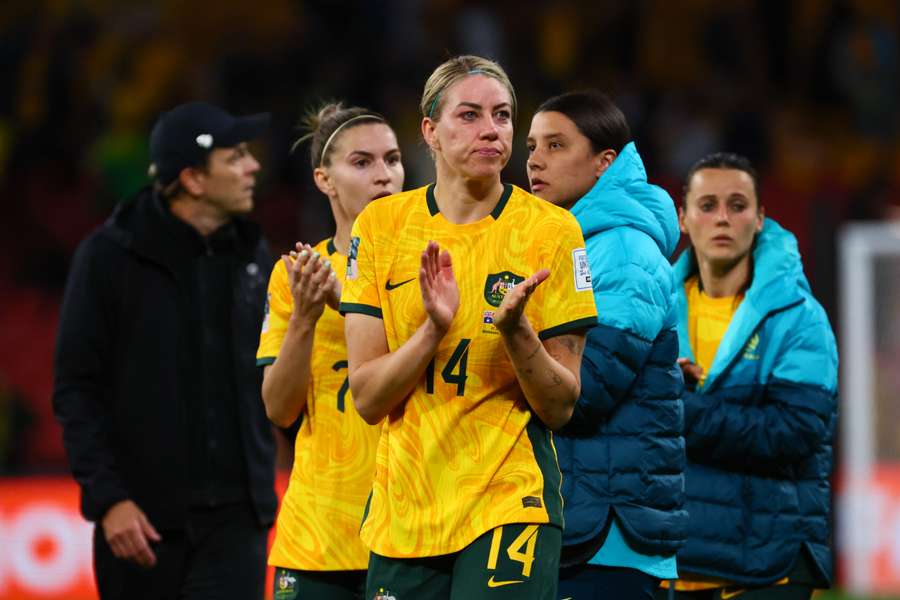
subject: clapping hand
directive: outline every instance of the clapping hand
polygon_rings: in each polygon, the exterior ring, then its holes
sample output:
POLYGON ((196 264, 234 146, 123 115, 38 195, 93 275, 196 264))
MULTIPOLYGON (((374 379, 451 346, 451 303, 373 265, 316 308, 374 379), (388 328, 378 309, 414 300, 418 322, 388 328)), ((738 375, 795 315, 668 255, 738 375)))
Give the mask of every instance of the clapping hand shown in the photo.
POLYGON ((528 300, 535 289, 549 277, 550 272, 546 269, 541 269, 524 281, 516 285, 506 293, 500 305, 494 315, 494 326, 502 333, 512 332, 521 326, 524 315, 524 310, 528 300))
POLYGON ((439 246, 435 241, 430 241, 422 253, 420 263, 419 281, 424 308, 429 318, 440 331, 446 332, 450 328, 453 319, 459 307, 460 295, 453 271, 451 258, 449 252, 440 250, 439 246))
POLYGON ((289 285, 294 303, 293 319, 298 319, 314 324, 322 314, 326 303, 336 309, 339 296, 339 284, 333 271, 329 260, 323 257, 308 244, 296 243, 296 251, 291 251, 289 256, 281 255, 287 271, 289 285))

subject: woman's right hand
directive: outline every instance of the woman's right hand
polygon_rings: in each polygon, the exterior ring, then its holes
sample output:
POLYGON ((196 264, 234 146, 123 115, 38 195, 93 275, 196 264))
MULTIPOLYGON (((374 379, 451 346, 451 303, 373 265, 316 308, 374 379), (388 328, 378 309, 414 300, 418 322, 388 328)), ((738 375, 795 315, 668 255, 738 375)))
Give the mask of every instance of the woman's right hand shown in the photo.
POLYGON ((291 251, 290 256, 282 255, 282 259, 287 270, 289 285, 294 305, 291 319, 311 324, 315 324, 323 312, 329 293, 333 286, 332 277, 333 273, 329 260, 322 257, 310 246, 306 244, 296 243, 296 251, 291 251))
POLYGON ((419 281, 424 308, 428 317, 441 333, 448 331, 460 304, 460 295, 453 271, 451 258, 449 252, 441 250, 435 241, 430 241, 421 255, 419 281))

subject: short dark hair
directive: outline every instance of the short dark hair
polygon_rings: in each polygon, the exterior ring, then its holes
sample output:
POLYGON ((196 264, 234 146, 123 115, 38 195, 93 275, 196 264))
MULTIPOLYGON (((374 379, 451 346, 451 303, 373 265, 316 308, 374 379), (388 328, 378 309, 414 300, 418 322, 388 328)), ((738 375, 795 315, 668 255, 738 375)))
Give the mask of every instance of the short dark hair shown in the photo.
POLYGON ((741 171, 747 173, 750 177, 753 183, 753 188, 757 198, 757 202, 758 206, 762 206, 759 193, 758 184, 758 174, 749 159, 742 155, 729 152, 716 152, 705 156, 695 162, 689 170, 685 179, 683 193, 686 198, 692 178, 699 170, 706 169, 728 169, 741 171))
MULTIPOLYGON (((161 198, 166 201, 171 201, 183 191, 185 191, 180 181, 180 171, 178 176, 170 182, 164 184, 158 177, 154 177, 152 184, 153 191, 161 198)), ((194 164, 191 164, 184 168, 191 168, 203 171, 208 173, 210 167, 211 153, 210 153, 194 164)))
POLYGON ((595 154, 607 149, 612 149, 619 153, 631 139, 631 132, 624 114, 614 102, 605 94, 592 90, 567 93, 553 97, 545 101, 538 107, 537 112, 558 112, 569 118, 583 135, 588 138, 595 154))

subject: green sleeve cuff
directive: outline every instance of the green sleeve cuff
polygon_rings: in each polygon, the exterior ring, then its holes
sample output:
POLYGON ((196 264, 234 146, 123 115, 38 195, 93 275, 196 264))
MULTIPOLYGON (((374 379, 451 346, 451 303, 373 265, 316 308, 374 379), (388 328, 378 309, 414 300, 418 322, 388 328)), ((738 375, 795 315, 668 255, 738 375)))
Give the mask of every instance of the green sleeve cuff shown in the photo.
POLYGON ((596 316, 592 316, 568 322, 546 329, 538 333, 539 340, 543 341, 553 337, 591 328, 598 324, 598 320, 596 316))
POLYGON ((345 315, 348 313, 353 313, 364 314, 382 319, 383 319, 382 311, 380 308, 365 304, 355 303, 346 303, 342 302, 339 307, 339 311, 341 315, 345 315))

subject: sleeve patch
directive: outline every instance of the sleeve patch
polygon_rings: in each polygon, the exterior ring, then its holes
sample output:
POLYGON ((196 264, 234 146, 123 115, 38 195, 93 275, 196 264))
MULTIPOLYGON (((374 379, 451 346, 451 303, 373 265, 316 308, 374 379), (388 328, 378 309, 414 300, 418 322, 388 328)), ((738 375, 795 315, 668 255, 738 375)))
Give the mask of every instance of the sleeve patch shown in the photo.
POLYGON ((358 267, 358 256, 360 241, 360 237, 354 235, 351 239, 348 254, 348 259, 346 273, 346 279, 351 280, 356 280, 359 274, 358 267))
POLYGON ((592 278, 586 250, 585 248, 577 248, 572 251, 574 279, 575 287, 576 291, 584 291, 592 289, 592 278))
POLYGON ((265 333, 269 330, 270 318, 270 311, 271 293, 267 293, 267 299, 265 304, 264 313, 264 318, 262 324, 261 333, 265 333))

